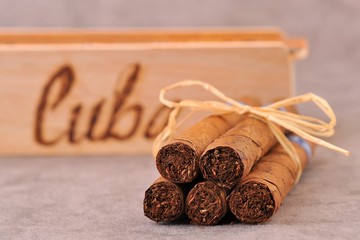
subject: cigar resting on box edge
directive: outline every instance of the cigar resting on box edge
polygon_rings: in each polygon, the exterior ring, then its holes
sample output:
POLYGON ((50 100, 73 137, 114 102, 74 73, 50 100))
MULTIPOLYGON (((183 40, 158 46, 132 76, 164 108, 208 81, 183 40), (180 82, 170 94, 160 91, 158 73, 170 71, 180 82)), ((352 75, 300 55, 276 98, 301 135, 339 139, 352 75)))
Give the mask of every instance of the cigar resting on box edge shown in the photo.
MULTIPOLYGON (((277 140, 271 130, 266 123, 250 116, 245 119, 209 144, 205 150, 199 161, 199 167, 204 178, 212 181, 223 187, 230 189, 244 176, 248 174, 255 163, 263 156, 274 146, 277 144, 277 140)), ((291 112, 295 112, 294 107, 290 107, 285 110, 291 112)), ((285 132, 285 129, 279 128, 284 132, 285 132)))
MULTIPOLYGON (((156 165, 159 172, 164 178, 176 183, 188 183, 194 180, 200 174, 199 161, 201 155, 209 144, 232 127, 247 117, 244 115, 239 115, 235 113, 231 113, 227 114, 210 116, 200 121, 181 133, 168 144, 162 147, 156 155, 156 165)), ((245 97, 240 99, 241 101, 252 106, 259 106, 259 102, 256 98, 245 97)))
POLYGON ((286 152, 282 146, 278 145, 268 154, 260 159, 258 163, 253 168, 250 173, 239 182, 234 188, 228 198, 229 207, 231 211, 240 222, 247 223, 261 223, 266 221, 277 211, 287 195, 296 183, 297 177, 305 167, 311 156, 314 148, 314 144, 310 143, 295 135, 291 135, 289 138, 295 148, 301 162, 301 170, 296 163, 286 152))

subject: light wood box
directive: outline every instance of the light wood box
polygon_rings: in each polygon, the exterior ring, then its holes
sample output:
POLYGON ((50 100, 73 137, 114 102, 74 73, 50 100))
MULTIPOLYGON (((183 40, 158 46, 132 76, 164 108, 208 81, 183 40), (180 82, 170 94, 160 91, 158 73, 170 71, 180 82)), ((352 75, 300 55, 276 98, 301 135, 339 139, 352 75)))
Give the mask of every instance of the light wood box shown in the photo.
MULTIPOLYGON (((133 30, 111 31, 67 30, 0 30, 0 156, 21 155, 75 155, 146 154, 150 153, 153 139, 164 125, 169 111, 161 105, 158 99, 159 90, 165 86, 186 79, 194 79, 208 82, 234 98, 245 95, 255 95, 264 102, 268 102, 275 98, 292 96, 294 90, 293 69, 293 61, 305 57, 307 53, 306 41, 302 39, 289 39, 277 29, 247 29, 133 30)), ((171 97, 205 99, 210 97, 195 88, 188 89, 174 92, 171 97)))

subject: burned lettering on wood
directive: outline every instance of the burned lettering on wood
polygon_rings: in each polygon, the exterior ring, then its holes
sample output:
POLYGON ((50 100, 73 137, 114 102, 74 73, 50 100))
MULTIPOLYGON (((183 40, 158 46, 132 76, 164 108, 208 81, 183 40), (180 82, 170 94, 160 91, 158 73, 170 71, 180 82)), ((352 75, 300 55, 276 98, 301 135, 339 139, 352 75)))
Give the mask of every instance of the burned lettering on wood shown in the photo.
POLYGON ((162 106, 161 106, 157 109, 152 117, 149 122, 146 128, 144 133, 144 137, 148 139, 154 139, 164 128, 167 124, 168 122, 168 118, 171 109, 164 105, 162 106))
POLYGON ((141 135, 146 139, 153 139, 166 125, 169 112, 169 108, 161 105, 150 118, 147 125, 144 116, 144 107, 138 102, 129 104, 129 100, 139 81, 139 77, 141 72, 141 65, 137 63, 129 65, 126 69, 125 74, 121 75, 116 85, 113 95, 113 103, 110 116, 107 124, 103 133, 95 135, 95 129, 99 122, 100 115, 103 113, 103 109, 106 102, 106 98, 100 99, 91 109, 88 124, 84 133, 79 132, 79 125, 85 103, 76 103, 69 111, 69 120, 60 134, 54 135, 47 131, 44 124, 49 114, 61 106, 65 99, 70 98, 70 93, 76 81, 74 69, 68 65, 62 67, 54 74, 49 78, 41 92, 39 101, 35 111, 35 122, 34 133, 35 141, 41 145, 50 146, 55 145, 61 141, 66 141, 70 144, 76 144, 86 140, 93 142, 102 141, 112 139, 120 141, 124 141, 135 136, 139 129, 141 124, 145 121, 144 133, 141 135), (129 115, 131 119, 131 124, 125 129, 118 126, 121 119, 129 115))
POLYGON ((69 66, 63 66, 59 71, 55 73, 45 85, 42 92, 39 103, 36 110, 35 123, 35 131, 34 133, 36 142, 37 142, 43 145, 53 145, 60 141, 64 137, 67 132, 64 132, 57 136, 52 138, 51 140, 45 138, 44 130, 43 127, 45 119, 45 113, 55 109, 68 94, 73 86, 74 80, 74 74, 72 68, 69 66), (60 85, 60 91, 56 94, 54 94, 58 96, 53 103, 49 102, 51 91, 53 87, 58 81, 60 85))
POLYGON ((138 78, 140 71, 140 64, 136 64, 131 66, 127 76, 125 76, 125 84, 124 88, 119 90, 117 87, 115 88, 114 97, 115 100, 109 124, 103 137, 103 139, 114 138, 120 140, 125 140, 131 137, 136 131, 140 123, 142 115, 143 108, 140 104, 135 104, 131 106, 126 108, 121 114, 120 110, 125 107, 124 106, 126 102, 133 90, 135 85, 138 80, 138 78), (120 117, 133 111, 134 117, 133 125, 128 132, 122 134, 114 131, 114 127, 120 117))

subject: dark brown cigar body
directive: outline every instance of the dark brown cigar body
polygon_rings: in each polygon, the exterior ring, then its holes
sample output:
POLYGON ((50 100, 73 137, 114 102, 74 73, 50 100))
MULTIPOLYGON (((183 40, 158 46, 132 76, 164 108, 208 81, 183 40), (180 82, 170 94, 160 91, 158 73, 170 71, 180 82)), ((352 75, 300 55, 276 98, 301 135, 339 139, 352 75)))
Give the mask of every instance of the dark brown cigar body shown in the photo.
MULTIPOLYGON (((296 180, 300 171, 305 168, 310 154, 305 151, 305 148, 297 143, 292 143, 300 159, 302 168, 300 169, 293 159, 286 153, 282 146, 279 145, 273 149, 270 153, 260 159, 248 175, 237 184, 229 196, 229 206, 231 211, 239 221, 246 223, 260 223, 266 221, 277 211, 287 195, 296 183, 296 180)), ((313 149, 314 145, 304 142, 308 145, 308 149, 313 149)))
MULTIPOLYGON (((246 118, 246 115, 239 115, 235 113, 229 113, 231 114, 213 115, 208 117, 200 121, 186 130, 184 131, 169 143, 160 149, 156 156, 156 165, 159 172, 164 178, 176 183, 188 183, 194 180, 200 174, 199 163, 200 157, 209 144, 232 127, 246 118)), ((241 101, 252 106, 258 106, 259 102, 255 99, 251 98, 240 98, 241 101)))

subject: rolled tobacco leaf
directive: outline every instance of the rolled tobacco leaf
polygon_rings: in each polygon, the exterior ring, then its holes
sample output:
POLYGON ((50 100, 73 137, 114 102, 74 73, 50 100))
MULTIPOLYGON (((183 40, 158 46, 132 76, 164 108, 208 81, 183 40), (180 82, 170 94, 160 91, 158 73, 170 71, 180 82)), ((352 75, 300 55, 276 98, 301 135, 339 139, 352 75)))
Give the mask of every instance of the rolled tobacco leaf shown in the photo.
POLYGON ((144 210, 144 215, 154 221, 159 222, 170 222, 178 219, 184 216, 185 200, 187 192, 189 187, 180 185, 180 184, 173 183, 162 177, 160 177, 146 190, 143 204, 144 210))
POLYGON ((228 194, 228 190, 220 187, 210 181, 205 181, 197 184, 191 189, 186 199, 185 210, 186 214, 194 223, 202 225, 212 225, 216 224, 225 216, 228 211, 228 206, 226 200, 228 194))
MULTIPOLYGON (((241 121, 247 117, 244 115, 239 115, 235 113, 231 113, 227 114, 210 116, 200 121, 181 133, 168 144, 161 148, 157 154, 156 159, 156 165, 159 172, 164 178, 176 183, 188 183, 192 181, 200 174, 199 163, 200 156, 211 142, 241 121)), ((241 101, 253 106, 258 106, 259 104, 257 100, 253 98, 240 98, 241 101)))
MULTIPOLYGON (((266 123, 260 120, 250 117, 248 117, 242 121, 215 140, 206 148, 199 162, 199 167, 204 178, 213 181, 221 187, 231 189, 242 177, 247 175, 254 164, 274 146, 278 143, 276 138, 266 123)), ((294 108, 287 108, 286 111, 294 111, 294 108)))
POLYGON ((236 217, 240 221, 246 223, 261 223, 267 221, 279 208, 286 196, 296 183, 296 180, 302 169, 304 169, 311 155, 312 149, 314 145, 311 145, 298 136, 292 135, 290 139, 301 161, 302 168, 300 169, 293 159, 286 153, 282 146, 278 145, 268 154, 260 159, 248 175, 235 186, 228 198, 230 210, 236 217))

